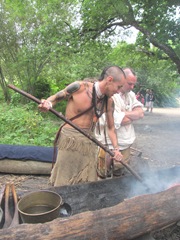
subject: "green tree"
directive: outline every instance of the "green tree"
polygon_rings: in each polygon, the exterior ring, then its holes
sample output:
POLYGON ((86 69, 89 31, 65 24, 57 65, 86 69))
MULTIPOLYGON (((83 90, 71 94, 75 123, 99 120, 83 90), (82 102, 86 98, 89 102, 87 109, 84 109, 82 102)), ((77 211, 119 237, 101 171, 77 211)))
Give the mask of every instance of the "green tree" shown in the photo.
MULTIPOLYGON (((5 101, 9 100, 10 93, 12 101, 19 102, 17 94, 12 95, 12 91, 8 92, 6 83, 11 83, 34 95, 39 98, 47 96, 63 88, 70 82, 88 77, 97 77, 104 66, 115 64, 134 67, 141 75, 142 80, 144 75, 150 74, 148 64, 161 76, 161 72, 154 68, 160 64, 159 70, 163 65, 169 71, 168 75, 172 81, 172 86, 176 87, 178 78, 174 72, 179 66, 179 42, 178 21, 174 16, 179 2, 175 1, 159 0, 152 1, 128 0, 103 0, 105 1, 93 0, 76 1, 68 0, 48 0, 44 1, 38 0, 10 1, 0 0, 0 81, 5 101), (125 30, 134 26, 139 32, 136 44, 120 44, 114 49, 111 40, 114 37, 118 38, 120 43, 121 38, 124 34, 125 30), (118 52, 119 56, 119 61, 115 56, 118 52), (161 63, 156 64, 160 59, 161 63)), ((148 81, 152 80, 148 77, 148 81)))
MULTIPOLYGON (((136 28, 141 34, 143 38, 141 36, 141 43, 142 49, 147 50, 146 47, 148 44, 148 50, 150 43, 159 49, 158 56, 160 59, 164 58, 169 58, 173 62, 176 67, 178 72, 180 73, 180 46, 179 41, 180 37, 179 24, 179 20, 176 16, 179 4, 179 1, 159 0, 150 1, 148 0, 106 0, 102 1, 98 0, 86 0, 84 1, 79 1, 83 3, 82 4, 81 12, 82 16, 82 35, 86 35, 90 38, 94 39, 102 37, 106 38, 110 36, 121 36, 124 29, 132 27, 136 28)), ((151 54, 146 51, 145 50, 144 53, 151 54)))
POLYGON ((155 103, 159 106, 165 106, 169 105, 173 106, 177 106, 176 101, 176 94, 178 89, 180 90, 179 80, 180 81, 178 73, 174 70, 172 70, 172 62, 162 59, 157 61, 157 48, 151 48, 150 51, 154 54, 149 55, 145 54, 141 51, 137 51, 138 45, 134 44, 128 44, 125 42, 121 42, 114 48, 108 56, 109 60, 114 60, 115 64, 120 65, 124 67, 128 66, 133 68, 137 74, 138 78, 138 83, 134 90, 137 92, 140 90, 145 93, 146 88, 153 89, 156 96, 156 100, 155 103), (131 57, 128 56, 130 52, 131 57))
MULTIPOLYGON (((60 2, 56 0, 43 2, 43 1, 33 1, 28 0, 20 1, 5 1, 1 0, 0 5, 0 33, 1 37, 0 44, 1 50, 0 55, 1 71, 6 81, 17 84, 31 93, 34 93, 34 84, 40 76, 45 77, 45 81, 48 81, 47 75, 47 71, 61 62, 62 57, 67 51, 68 43, 71 39, 71 31, 66 23, 66 22, 71 21, 70 4, 68 1, 64 1, 60 2)), ((3 79, 1 76, 1 86, 3 83, 3 79)))
MULTIPOLYGON (((78 14, 75 1, 68 0, 59 2, 58 0, 46 1, 35 1, 25 0, 22 2, 16 1, 6 1, 0 0, 1 11, 0 34, 2 37, 0 41, 0 46, 2 50, 0 54, 1 67, 4 78, 1 78, 1 84, 3 88, 4 95, 7 90, 5 82, 14 84, 37 97, 42 97, 43 93, 50 87, 50 89, 45 93, 44 97, 62 88, 67 84, 78 79, 82 79, 86 77, 90 77, 97 76, 102 68, 106 63, 107 52, 111 50, 110 44, 105 44, 98 40, 93 40, 80 37, 78 28, 79 24, 75 24, 77 20, 76 13, 78 14)), ((17 103, 17 95, 15 98, 17 103)))

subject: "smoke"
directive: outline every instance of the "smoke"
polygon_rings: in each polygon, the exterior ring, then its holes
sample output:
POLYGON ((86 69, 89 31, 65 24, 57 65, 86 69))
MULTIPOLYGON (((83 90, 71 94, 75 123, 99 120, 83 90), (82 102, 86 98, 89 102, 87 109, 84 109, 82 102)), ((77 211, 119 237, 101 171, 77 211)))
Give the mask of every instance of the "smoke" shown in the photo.
POLYGON ((167 169, 163 169, 154 171, 151 171, 141 174, 143 180, 142 182, 138 181, 133 181, 131 180, 129 184, 129 191, 128 196, 129 198, 135 196, 145 194, 151 194, 160 192, 165 190, 176 184, 180 184, 180 167, 177 166, 172 168, 167 169))

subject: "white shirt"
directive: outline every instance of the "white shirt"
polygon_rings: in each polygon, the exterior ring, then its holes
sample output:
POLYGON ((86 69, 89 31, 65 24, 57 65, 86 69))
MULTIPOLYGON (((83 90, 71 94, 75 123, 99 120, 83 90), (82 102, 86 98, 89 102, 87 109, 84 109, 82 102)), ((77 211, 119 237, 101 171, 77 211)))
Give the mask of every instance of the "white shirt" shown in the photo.
MULTIPOLYGON (((126 149, 127 148, 134 142, 135 138, 135 134, 134 127, 132 123, 121 127, 121 123, 125 115, 124 111, 131 111, 136 107, 143 107, 142 103, 141 103, 137 100, 134 92, 130 91, 130 92, 123 94, 122 93, 118 94, 114 94, 112 98, 113 98, 115 104, 114 117, 114 121, 118 139, 118 145, 120 146, 120 150, 126 149)), ((96 137, 102 144, 108 144, 109 148, 113 150, 113 147, 107 133, 107 127, 105 114, 103 114, 99 120, 100 134, 98 131, 98 126, 95 131, 96 137), (106 138, 105 140, 105 136, 106 134, 106 138)))

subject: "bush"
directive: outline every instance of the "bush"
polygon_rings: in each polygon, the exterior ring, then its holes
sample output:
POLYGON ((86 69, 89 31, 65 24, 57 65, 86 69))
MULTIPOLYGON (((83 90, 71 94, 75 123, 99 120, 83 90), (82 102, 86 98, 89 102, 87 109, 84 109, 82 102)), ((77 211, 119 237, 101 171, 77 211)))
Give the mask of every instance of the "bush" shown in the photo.
POLYGON ((1 135, 0 136, 0 140, 1 144, 9 144, 24 145, 47 146, 53 146, 53 142, 55 138, 56 132, 58 131, 61 121, 56 118, 52 119, 49 113, 43 114, 38 111, 37 108, 33 110, 32 107, 29 108, 28 104, 16 107, 12 104, 8 105, 4 103, 0 105, 0 119, 1 123, 0 128, 1 135))
POLYGON ((34 95, 38 98, 40 99, 49 97, 51 94, 50 95, 51 91, 50 84, 45 80, 44 79, 42 80, 43 79, 38 79, 38 81, 37 79, 35 83, 34 81, 34 95))

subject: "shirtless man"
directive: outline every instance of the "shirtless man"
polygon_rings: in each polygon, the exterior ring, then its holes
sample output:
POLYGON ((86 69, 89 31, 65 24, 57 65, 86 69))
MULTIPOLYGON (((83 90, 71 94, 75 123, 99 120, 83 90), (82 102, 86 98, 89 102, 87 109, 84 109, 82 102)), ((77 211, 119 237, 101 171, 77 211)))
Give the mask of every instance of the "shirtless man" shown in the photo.
MULTIPOLYGON (((104 69, 99 80, 94 83, 90 81, 77 81, 70 84, 66 88, 51 96, 46 100, 42 100, 40 105, 38 106, 41 111, 47 111, 61 101, 68 98, 65 116, 69 119, 81 113, 83 114, 74 119, 72 122, 85 131, 94 136, 94 127, 97 120, 105 111, 108 124, 108 134, 114 148, 114 159, 121 160, 122 156, 118 149, 118 143, 115 129, 113 116, 114 106, 111 98, 115 93, 119 93, 122 86, 125 80, 125 75, 122 69, 117 66, 111 66, 104 69), (87 112, 83 113, 83 112, 89 109, 87 112)), ((51 172, 50 183, 55 186, 59 186, 86 182, 97 181, 97 146, 92 141, 66 123, 65 123, 60 132, 57 146, 58 148, 58 152, 56 162, 51 172)))

